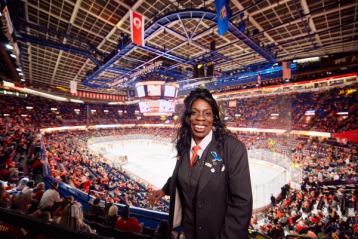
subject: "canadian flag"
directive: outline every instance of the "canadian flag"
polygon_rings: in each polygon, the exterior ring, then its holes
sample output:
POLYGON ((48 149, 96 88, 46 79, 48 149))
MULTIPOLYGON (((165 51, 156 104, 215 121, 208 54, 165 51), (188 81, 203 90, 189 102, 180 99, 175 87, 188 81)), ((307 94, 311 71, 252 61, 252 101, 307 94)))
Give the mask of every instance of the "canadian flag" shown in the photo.
POLYGON ((131 33, 131 38, 133 43, 140 46, 144 46, 144 17, 140 14, 136 12, 132 11, 130 11, 130 15, 131 33))

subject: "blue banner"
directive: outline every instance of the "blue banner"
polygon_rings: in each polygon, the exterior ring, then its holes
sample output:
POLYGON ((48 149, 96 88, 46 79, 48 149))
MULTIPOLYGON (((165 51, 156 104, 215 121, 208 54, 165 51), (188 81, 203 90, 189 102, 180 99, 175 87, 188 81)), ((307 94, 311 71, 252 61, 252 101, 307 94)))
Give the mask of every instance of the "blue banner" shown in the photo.
POLYGON ((218 31, 219 35, 224 35, 228 28, 230 15, 230 11, 227 0, 215 0, 216 13, 217 17, 218 27, 218 31))

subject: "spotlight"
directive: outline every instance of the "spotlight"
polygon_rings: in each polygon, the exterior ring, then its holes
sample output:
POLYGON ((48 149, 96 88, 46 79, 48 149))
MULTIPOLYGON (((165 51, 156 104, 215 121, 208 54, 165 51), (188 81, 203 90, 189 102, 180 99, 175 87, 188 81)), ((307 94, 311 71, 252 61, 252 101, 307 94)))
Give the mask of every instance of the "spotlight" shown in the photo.
POLYGON ((5 47, 9 50, 13 50, 13 46, 9 44, 6 44, 5 47))

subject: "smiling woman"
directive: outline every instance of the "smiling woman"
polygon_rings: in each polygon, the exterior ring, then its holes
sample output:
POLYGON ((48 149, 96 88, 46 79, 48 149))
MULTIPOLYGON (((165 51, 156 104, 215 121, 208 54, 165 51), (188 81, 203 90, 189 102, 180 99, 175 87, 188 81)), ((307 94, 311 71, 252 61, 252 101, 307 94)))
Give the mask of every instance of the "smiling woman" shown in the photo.
POLYGON ((184 99, 185 110, 181 120, 181 126, 178 131, 176 145, 178 159, 173 174, 161 190, 155 191, 150 194, 150 200, 152 204, 165 195, 170 195, 170 225, 173 229, 182 226, 185 239, 222 239, 237 238, 244 239, 248 238, 248 228, 252 210, 252 195, 247 152, 244 144, 231 136, 221 119, 219 112, 219 107, 209 91, 205 89, 195 89, 184 99))
POLYGON ((207 101, 201 99, 197 99, 193 104, 191 109, 190 118, 190 125, 193 136, 193 138, 196 144, 198 144, 211 132, 213 125, 213 115, 212 110, 210 104, 206 102, 207 101))

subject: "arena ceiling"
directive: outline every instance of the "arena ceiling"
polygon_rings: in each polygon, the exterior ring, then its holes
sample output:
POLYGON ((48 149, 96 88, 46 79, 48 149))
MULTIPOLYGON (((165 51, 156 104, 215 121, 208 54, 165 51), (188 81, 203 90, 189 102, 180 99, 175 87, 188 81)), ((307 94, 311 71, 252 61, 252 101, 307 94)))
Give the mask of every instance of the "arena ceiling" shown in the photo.
POLYGON ((212 17, 215 11, 215 6, 213 0, 92 0, 27 0, 16 6, 16 12, 11 12, 16 30, 16 36, 21 54, 21 65, 26 81, 36 87, 64 87, 68 88, 71 80, 78 81, 78 89, 103 90, 109 91, 127 86, 132 80, 128 76, 148 64, 158 61, 163 61, 159 73, 181 79, 190 78, 193 64, 202 61, 214 61, 215 69, 227 72, 252 64, 281 61, 285 59, 290 59, 323 55, 340 52, 354 51, 358 50, 357 37, 357 16, 358 0, 351 1, 337 0, 230 0, 232 30, 219 37, 217 33, 216 19, 212 17), (130 35, 129 9, 142 13, 146 17, 145 31, 146 47, 139 47, 129 44, 122 50, 118 50, 118 43, 122 33, 130 35), (210 50, 210 43, 216 41, 216 51, 210 50), (84 81, 87 86, 80 83, 84 81), (241 31, 237 31, 241 25, 241 31))

